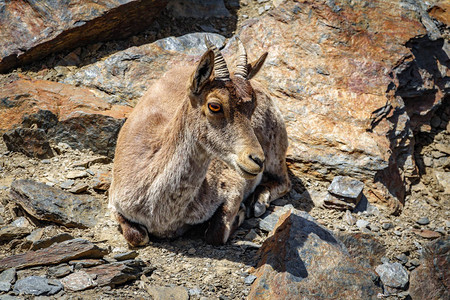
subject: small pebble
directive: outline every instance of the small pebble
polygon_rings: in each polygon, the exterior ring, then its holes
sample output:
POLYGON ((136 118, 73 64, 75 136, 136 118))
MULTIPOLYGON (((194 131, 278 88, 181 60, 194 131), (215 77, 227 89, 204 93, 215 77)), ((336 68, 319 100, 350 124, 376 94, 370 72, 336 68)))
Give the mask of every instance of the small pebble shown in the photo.
POLYGON ((254 275, 250 275, 248 276, 244 279, 244 283, 248 285, 250 285, 255 281, 257 277, 254 275))
POLYGON ((259 15, 262 15, 265 11, 264 7, 259 7, 258 10, 259 15))
POLYGON ((398 259, 403 265, 406 264, 408 261, 408 256, 407 258, 406 254, 403 253, 396 256, 397 261, 398 259))
POLYGON ((364 220, 360 220, 362 219, 356 221, 356 226, 360 229, 365 228, 370 224, 368 221, 364 220))
POLYGON ((374 232, 378 232, 380 231, 380 227, 376 225, 370 224, 369 226, 370 230, 374 232))
POLYGON ((430 223, 430 219, 429 221, 428 217, 423 217, 419 218, 416 222, 420 225, 426 225, 430 223))
POLYGON ((47 159, 43 159, 42 158, 41 163, 46 164, 50 164, 51 162, 51 160, 47 159))
POLYGON ((394 233, 395 235, 400 236, 402 235, 402 232, 397 230, 395 230, 394 233))
POLYGON ((356 219, 349 210, 347 210, 343 217, 343 218, 348 225, 352 226, 356 224, 356 219))
POLYGON ((388 230, 392 228, 393 228, 393 224, 391 223, 383 223, 382 226, 383 230, 388 230))
POLYGON ((195 248, 191 248, 188 250, 188 254, 192 255, 196 253, 196 249, 195 248))

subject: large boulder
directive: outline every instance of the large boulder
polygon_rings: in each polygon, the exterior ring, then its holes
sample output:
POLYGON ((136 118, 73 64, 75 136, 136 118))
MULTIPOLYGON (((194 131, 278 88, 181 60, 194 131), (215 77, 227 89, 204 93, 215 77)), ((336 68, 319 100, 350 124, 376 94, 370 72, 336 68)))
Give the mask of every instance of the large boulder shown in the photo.
POLYGON ((145 28, 153 22, 154 18, 168 2, 164 0, 111 0, 99 1, 85 0, 73 2, 69 1, 31 0, 33 1, 1 1, 0 6, 0 74, 18 65, 22 65, 56 52, 77 47, 87 43, 127 37, 145 28))
POLYGON ((292 209, 281 216, 272 234, 264 243, 260 251, 261 258, 259 262, 255 273, 256 279, 251 288, 249 299, 377 299, 377 295, 381 292, 381 288, 376 285, 377 277, 365 256, 377 251, 373 249, 369 251, 363 247, 359 247, 360 252, 356 251, 349 252, 344 244, 331 232, 317 223, 311 216, 304 212, 292 209), (359 254, 361 258, 352 255, 359 254))

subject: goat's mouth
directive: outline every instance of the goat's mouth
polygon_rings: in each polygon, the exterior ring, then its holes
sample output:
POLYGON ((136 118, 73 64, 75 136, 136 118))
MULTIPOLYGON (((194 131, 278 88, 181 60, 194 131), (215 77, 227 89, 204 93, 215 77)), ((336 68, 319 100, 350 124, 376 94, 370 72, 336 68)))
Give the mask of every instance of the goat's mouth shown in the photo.
POLYGON ((240 172, 243 177, 247 179, 252 179, 256 177, 262 171, 257 171, 251 170, 251 171, 244 167, 240 165, 238 165, 239 169, 240 172))

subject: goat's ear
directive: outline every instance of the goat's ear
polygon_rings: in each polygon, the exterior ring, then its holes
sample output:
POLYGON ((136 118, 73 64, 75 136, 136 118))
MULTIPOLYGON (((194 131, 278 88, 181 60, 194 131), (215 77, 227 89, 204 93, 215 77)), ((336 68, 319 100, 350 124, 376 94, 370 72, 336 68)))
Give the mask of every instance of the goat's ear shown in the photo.
POLYGON ((266 51, 259 59, 247 65, 248 74, 247 79, 249 80, 255 76, 259 71, 264 63, 267 57, 268 53, 266 51))
POLYGON ((213 71, 214 67, 214 54, 212 50, 208 50, 201 58, 196 70, 192 75, 191 84, 191 91, 195 94, 200 94, 201 91, 206 82, 208 81, 213 71))

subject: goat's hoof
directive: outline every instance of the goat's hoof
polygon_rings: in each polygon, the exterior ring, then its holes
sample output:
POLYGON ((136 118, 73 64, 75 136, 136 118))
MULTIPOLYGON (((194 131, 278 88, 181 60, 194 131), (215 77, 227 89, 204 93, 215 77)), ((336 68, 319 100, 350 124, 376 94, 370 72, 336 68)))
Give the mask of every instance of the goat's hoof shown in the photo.
POLYGON ((256 202, 254 206, 254 215, 255 217, 259 217, 263 215, 266 211, 266 205, 264 203, 256 202))

